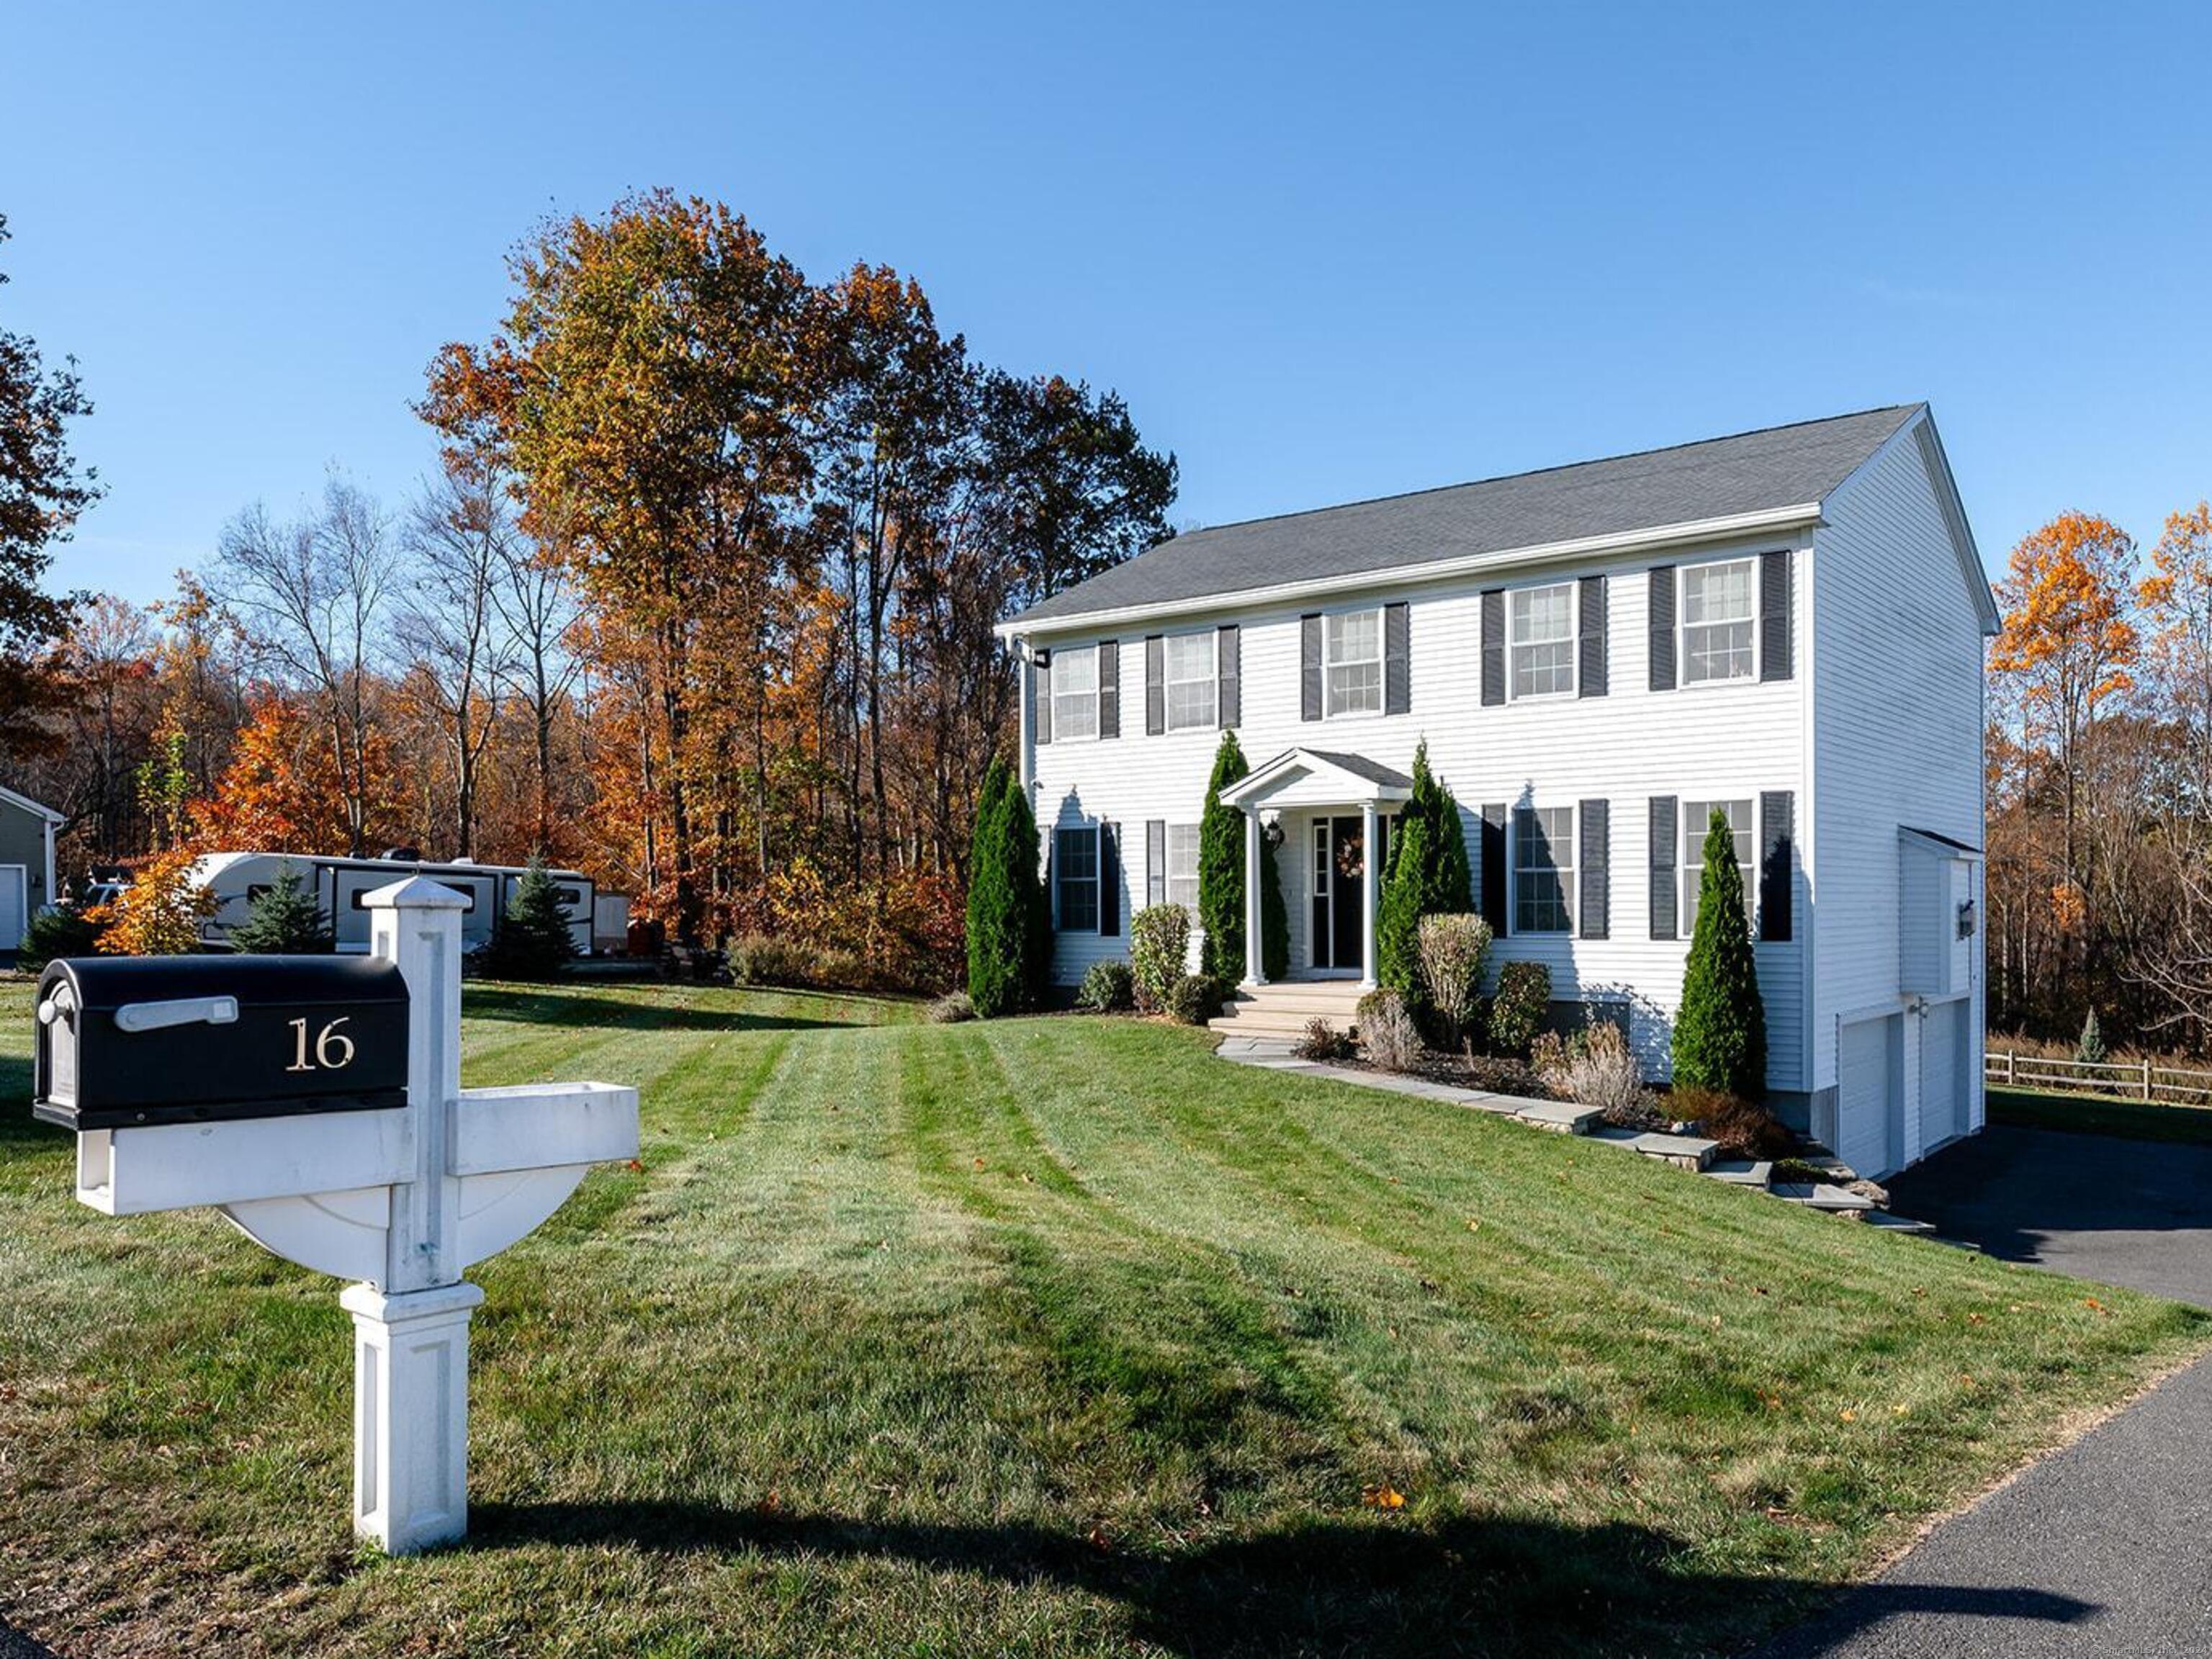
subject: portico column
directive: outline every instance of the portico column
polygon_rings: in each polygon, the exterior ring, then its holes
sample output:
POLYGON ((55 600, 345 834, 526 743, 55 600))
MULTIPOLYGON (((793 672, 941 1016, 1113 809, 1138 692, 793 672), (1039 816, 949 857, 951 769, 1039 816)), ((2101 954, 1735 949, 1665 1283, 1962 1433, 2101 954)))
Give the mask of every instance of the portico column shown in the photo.
POLYGON ((1261 818, 1257 808, 1247 808, 1245 922, 1245 983, 1256 988, 1264 983, 1262 928, 1263 908, 1260 888, 1262 871, 1261 818))
POLYGON ((1376 983, 1376 892, 1382 873, 1377 852, 1377 811, 1372 799, 1363 804, 1362 878, 1362 986, 1372 988, 1376 983))

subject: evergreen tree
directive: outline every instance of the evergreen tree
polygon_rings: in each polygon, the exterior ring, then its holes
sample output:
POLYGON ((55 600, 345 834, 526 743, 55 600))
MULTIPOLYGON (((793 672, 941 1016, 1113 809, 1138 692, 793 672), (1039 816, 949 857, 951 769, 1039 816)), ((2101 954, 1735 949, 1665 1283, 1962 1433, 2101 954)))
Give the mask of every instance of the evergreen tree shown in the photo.
POLYGON ((576 952, 569 921, 562 906, 558 887, 540 855, 534 855, 497 924, 482 961, 486 972, 520 980, 558 978, 576 952))
POLYGON ((2093 1007, 2088 1011, 2077 1046, 2076 1060, 2083 1064, 2097 1065, 2106 1063, 2108 1058, 2108 1050, 2102 1036, 2096 1012, 2093 1007))
POLYGON ((1424 738, 1417 748, 1410 798, 1397 819, 1377 912, 1376 969, 1378 981, 1419 1005, 1424 995, 1419 961, 1419 925, 1423 915, 1469 913, 1473 908, 1472 880, 1460 810, 1453 793, 1432 774, 1424 738))
POLYGON ((1758 984, 1741 873, 1726 816, 1714 811, 1703 847, 1698 911, 1672 1045, 1674 1082, 1756 1099, 1764 1094, 1766 1046, 1763 1003, 1758 984))
POLYGON ((992 760, 979 796, 972 840, 967 912, 968 989, 977 1014, 988 1018, 1018 1011, 1027 1000, 1028 974, 1035 952, 1029 917, 1023 905, 1018 873, 1022 854, 1018 847, 1009 845, 1014 815, 1011 798, 1021 793, 1003 759, 992 760))
MULTIPOLYGON (((1247 827, 1245 813, 1220 801, 1221 793, 1248 775, 1250 769, 1233 729, 1223 731, 1201 814, 1197 921, 1204 933, 1201 947, 1201 972, 1227 983, 1243 980, 1246 968, 1245 866, 1247 827)), ((1284 977, 1288 969, 1288 915, 1277 873, 1276 849, 1263 836, 1260 846, 1262 915, 1261 969, 1269 978, 1284 977)))
POLYGON ((1042 1006, 1051 974, 1054 945, 1050 899, 1045 885, 1039 828, 1029 793, 1010 771, 1002 834, 1014 892, 1024 921, 1020 1001, 1023 1007, 1042 1006))
POLYGON ((240 952, 282 954, 325 954, 335 951, 335 933, 326 922, 318 901, 308 892, 299 873, 288 863, 283 866, 276 882, 251 899, 248 918, 232 931, 229 941, 240 952))

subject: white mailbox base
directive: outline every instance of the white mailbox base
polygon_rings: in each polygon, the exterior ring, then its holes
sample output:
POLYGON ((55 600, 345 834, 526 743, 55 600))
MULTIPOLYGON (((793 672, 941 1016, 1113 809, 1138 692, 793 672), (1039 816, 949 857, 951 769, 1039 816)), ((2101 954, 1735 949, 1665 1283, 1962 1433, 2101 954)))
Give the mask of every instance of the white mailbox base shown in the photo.
POLYGON ((409 1553, 455 1540, 466 1533, 468 1346, 470 1317, 484 1296, 475 1285, 461 1282, 416 1291, 387 1294, 367 1284, 355 1284, 341 1293, 340 1303, 353 1317, 356 1332, 356 1451, 354 1513, 356 1531, 393 1553, 409 1553))

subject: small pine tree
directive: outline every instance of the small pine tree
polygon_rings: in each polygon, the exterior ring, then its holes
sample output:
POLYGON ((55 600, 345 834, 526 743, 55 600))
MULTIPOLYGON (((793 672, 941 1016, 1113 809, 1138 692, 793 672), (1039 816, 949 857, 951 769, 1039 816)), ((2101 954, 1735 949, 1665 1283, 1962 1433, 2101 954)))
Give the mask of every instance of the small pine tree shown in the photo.
POLYGON ((485 971, 503 977, 528 980, 559 978, 576 952, 569 921, 562 907, 558 889, 541 856, 533 856, 500 919, 483 957, 485 971))
POLYGON ((972 840, 967 912, 968 993, 977 1014, 988 1018, 1016 1012, 1026 1002, 1029 970, 1035 954, 1029 918, 1023 907, 1018 873, 1024 849, 1009 842, 1013 823, 1011 798, 1021 793, 1003 759, 994 758, 987 772, 979 797, 972 840))
POLYGON ((1019 1006, 1042 1007, 1051 977, 1054 951, 1051 905, 1043 872, 1040 830, 1029 793, 1010 771, 1001 833, 1017 907, 1024 920, 1019 1006))
POLYGON ((1735 857, 1734 837, 1723 813, 1715 811, 1703 847, 1698 912, 1672 1042, 1674 1079, 1678 1086, 1703 1087, 1755 1099, 1764 1092, 1766 1054, 1765 1027, 1740 866, 1735 857))
POLYGON ((1465 915, 1473 909, 1471 873, 1459 806, 1453 793, 1431 771, 1425 738, 1417 748, 1409 799, 1397 819, 1377 913, 1376 969, 1378 981, 1419 1006, 1425 995, 1419 965, 1419 927, 1422 918, 1431 915, 1465 915))
POLYGON ((2094 1065, 2106 1063, 2108 1058, 2108 1049, 2102 1036, 2096 1012, 2093 1006, 2087 1012, 2077 1047, 2076 1060, 2081 1063, 2094 1065))
POLYGON ((335 933, 325 921, 318 902, 307 890, 299 873, 288 863, 283 866, 276 882, 252 898, 246 920, 231 931, 230 939, 234 948, 242 952, 283 954, 324 954, 335 951, 335 933))

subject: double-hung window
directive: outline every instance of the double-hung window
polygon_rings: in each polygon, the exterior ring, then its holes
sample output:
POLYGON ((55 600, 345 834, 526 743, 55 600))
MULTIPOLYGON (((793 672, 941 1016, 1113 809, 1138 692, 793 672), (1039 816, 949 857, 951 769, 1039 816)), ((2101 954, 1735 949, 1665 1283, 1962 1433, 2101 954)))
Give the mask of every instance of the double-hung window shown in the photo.
POLYGON ((1572 694, 1575 690, 1574 586, 1571 582, 1514 590, 1509 596, 1509 630, 1511 697, 1515 700, 1572 694))
POLYGON ((1054 741, 1097 738, 1097 732, 1098 703, 1097 654, 1096 647, 1056 649, 1051 657, 1052 737, 1054 741))
POLYGON ((1197 728, 1211 728, 1217 724, 1218 683, 1215 632, 1209 629, 1201 632, 1167 635, 1164 641, 1164 711, 1166 729, 1170 732, 1197 728))
POLYGON ((1573 877, 1574 810, 1571 806, 1553 808, 1517 807, 1514 816, 1513 877, 1513 931, 1516 933, 1567 933, 1571 927, 1568 897, 1573 877))
POLYGON ((1329 614, 1324 619, 1326 711, 1328 715, 1380 713, 1382 708, 1382 614, 1380 609, 1329 614))
POLYGON ((1099 834, 1095 827, 1061 828, 1057 830, 1054 875, 1057 890, 1059 929, 1063 932, 1098 932, 1100 918, 1099 834))
POLYGON ((1731 834, 1735 861, 1741 872, 1747 917, 1751 914, 1753 902, 1753 802, 1749 799, 1686 801, 1682 804, 1682 834, 1680 925, 1685 936, 1694 931, 1701 885, 1705 844, 1713 811, 1723 813, 1731 834))
POLYGON ((1171 824, 1166 827, 1166 861, 1165 896, 1168 902, 1182 905, 1194 918, 1198 902, 1198 878, 1200 827, 1195 824, 1171 824))
POLYGON ((1682 680, 1685 685, 1753 678, 1755 673, 1754 643, 1756 611, 1755 561, 1747 558, 1682 567, 1680 572, 1682 680))

